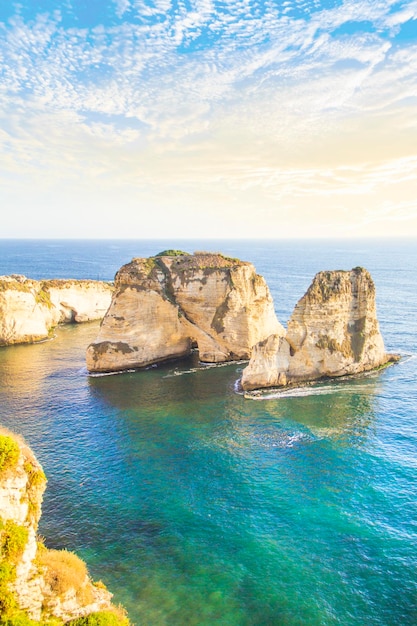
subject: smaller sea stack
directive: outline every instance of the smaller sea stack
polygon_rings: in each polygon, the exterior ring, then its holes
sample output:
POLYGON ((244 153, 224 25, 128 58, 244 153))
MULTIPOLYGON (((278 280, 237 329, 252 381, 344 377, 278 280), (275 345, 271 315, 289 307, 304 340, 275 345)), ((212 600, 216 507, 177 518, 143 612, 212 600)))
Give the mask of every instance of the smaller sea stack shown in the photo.
POLYGON ((268 387, 279 387, 327 378, 355 374, 374 369, 397 358, 386 353, 376 314, 375 287, 369 272, 365 268, 357 267, 349 271, 323 271, 318 273, 304 296, 299 300, 289 321, 286 336, 272 335, 255 346, 249 364, 243 371, 241 384, 244 391, 268 387))

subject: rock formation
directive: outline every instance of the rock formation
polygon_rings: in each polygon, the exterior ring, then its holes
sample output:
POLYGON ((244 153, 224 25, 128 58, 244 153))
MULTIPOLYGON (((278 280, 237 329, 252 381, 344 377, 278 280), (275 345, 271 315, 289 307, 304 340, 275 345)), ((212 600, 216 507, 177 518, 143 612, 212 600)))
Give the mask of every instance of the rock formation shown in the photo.
POLYGON ((58 625, 80 617, 103 611, 115 617, 118 624, 129 626, 122 610, 111 605, 112 594, 100 583, 93 583, 88 575, 85 564, 72 552, 47 549, 43 544, 38 542, 36 534, 41 511, 42 496, 46 485, 46 479, 42 469, 32 452, 21 438, 0 429, 0 623, 7 623, 9 619, 21 620, 25 616, 37 621, 55 618, 54 624, 58 625))
POLYGON ((273 334, 255 346, 249 364, 243 371, 241 383, 244 390, 249 390, 266 387, 277 387, 325 378, 354 374, 373 369, 394 359, 393 355, 386 355, 376 314, 375 291, 373 280, 367 270, 357 267, 350 271, 325 271, 317 274, 305 295, 299 300, 289 321, 286 336, 273 334))
POLYGON ((118 271, 115 278, 115 290, 110 307, 102 322, 99 336, 87 349, 87 369, 92 372, 114 371, 145 366, 165 360, 187 355, 194 346, 198 347, 200 360, 207 362, 223 362, 232 360, 249 359, 253 345, 271 334, 284 334, 284 330, 276 318, 272 299, 267 284, 261 276, 257 275, 252 264, 210 253, 196 253, 192 255, 176 251, 166 251, 154 257, 134 259, 118 271))
POLYGON ((21 343, 30 343, 47 338, 52 328, 61 323, 90 321, 102 318, 109 306, 113 289, 110 284, 98 281, 82 280, 55 280, 35 281, 20 275, 0 276, 0 346, 21 343))

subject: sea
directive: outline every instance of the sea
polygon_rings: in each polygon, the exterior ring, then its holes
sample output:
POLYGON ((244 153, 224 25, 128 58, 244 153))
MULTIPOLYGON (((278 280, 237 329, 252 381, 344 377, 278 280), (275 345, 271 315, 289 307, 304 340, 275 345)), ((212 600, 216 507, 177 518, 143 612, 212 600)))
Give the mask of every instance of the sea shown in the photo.
POLYGON ((376 285, 378 317, 387 352, 401 354, 400 362, 378 373, 281 392, 272 391, 252 397, 241 395, 237 382, 246 363, 211 366, 200 365, 197 353, 185 360, 116 375, 90 376, 85 367, 85 349, 98 333, 98 322, 58 327, 51 341, 0 349, 0 423, 25 438, 41 462, 48 479, 39 531, 50 548, 73 550, 86 561, 93 578, 104 582, 127 611, 134 626, 351 626, 416 626, 417 618, 417 240, 177 240, 0 240, 0 275, 23 274, 32 278, 85 278, 112 281, 118 268, 135 257, 154 255, 167 248, 218 252, 252 262, 270 286, 278 318, 284 326, 318 270, 368 268, 376 285))

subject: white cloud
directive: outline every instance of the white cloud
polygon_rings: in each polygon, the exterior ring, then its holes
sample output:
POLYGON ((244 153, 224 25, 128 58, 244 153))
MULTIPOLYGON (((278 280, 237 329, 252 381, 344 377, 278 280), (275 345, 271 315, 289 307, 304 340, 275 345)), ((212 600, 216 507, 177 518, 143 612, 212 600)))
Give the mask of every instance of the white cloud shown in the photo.
POLYGON ((12 191, 17 179, 46 193, 67 181, 83 180, 81 187, 92 189, 97 182, 107 187, 125 185, 134 195, 147 194, 148 200, 164 204, 163 193, 172 201, 174 187, 183 204, 205 192, 207 201, 226 202, 228 195, 247 208, 257 203, 268 214, 268 203, 281 202, 283 212, 296 204, 305 212, 308 198, 326 203, 335 202, 342 213, 353 196, 367 198, 376 209, 381 206, 379 189, 389 187, 389 206, 395 206, 395 192, 402 207, 411 207, 409 198, 400 198, 399 185, 415 190, 416 167, 411 158, 416 152, 417 45, 401 47, 377 32, 335 37, 334 31, 348 20, 370 20, 379 28, 392 29, 416 13, 416 3, 409 3, 399 12, 393 9, 393 0, 372 2, 347 1, 335 9, 315 11, 309 2, 310 19, 288 18, 297 5, 287 0, 281 9, 274 2, 266 2, 264 12, 252 1, 227 2, 228 11, 219 12, 211 0, 194 0, 189 4, 158 0, 150 4, 140 0, 115 0, 117 15, 127 19, 119 26, 100 26, 91 31, 75 28, 65 31, 57 16, 39 16, 29 24, 18 18, 3 28, 0 50, 3 59, 0 91, 5 132, 1 133, 4 189, 12 191), (203 41, 206 34, 214 41, 198 50, 178 53, 177 47, 203 41), (129 15, 143 18, 129 24, 129 15))
POLYGON ((116 5, 116 13, 118 17, 123 17, 124 14, 131 9, 131 4, 130 0, 114 0, 114 1, 116 5))

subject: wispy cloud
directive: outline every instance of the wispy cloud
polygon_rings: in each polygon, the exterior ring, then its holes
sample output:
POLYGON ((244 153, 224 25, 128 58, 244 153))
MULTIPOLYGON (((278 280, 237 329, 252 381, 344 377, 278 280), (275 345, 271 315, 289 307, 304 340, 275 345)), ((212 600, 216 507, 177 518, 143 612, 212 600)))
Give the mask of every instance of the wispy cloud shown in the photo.
POLYGON ((0 88, 2 187, 11 193, 17 180, 24 180, 35 189, 57 189, 60 181, 83 180, 89 188, 104 176, 108 185, 126 185, 130 193, 146 193, 149 201, 161 202, 160 194, 175 189, 184 202, 194 203, 202 189, 212 199, 257 206, 279 203, 282 211, 298 205, 302 211, 307 197, 318 203, 336 198, 341 217, 354 195, 381 205, 381 216, 391 217, 396 212, 385 210, 379 188, 390 188, 388 205, 408 207, 411 200, 402 197, 398 184, 414 190, 415 162, 417 139, 417 42, 398 40, 402 24, 417 18, 417 2, 406 2, 399 8, 395 0, 349 1, 327 9, 309 0, 304 5, 288 0, 279 5, 269 0, 262 4, 247 0, 219 4, 209 0, 173 3, 169 0, 114 0, 114 19, 94 27, 65 26, 61 13, 16 16, 0 26, 1 81, 0 88), (355 21, 365 26, 352 30, 355 21))

